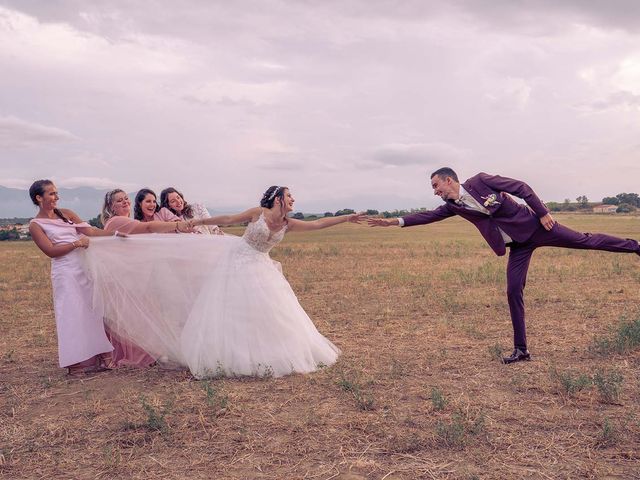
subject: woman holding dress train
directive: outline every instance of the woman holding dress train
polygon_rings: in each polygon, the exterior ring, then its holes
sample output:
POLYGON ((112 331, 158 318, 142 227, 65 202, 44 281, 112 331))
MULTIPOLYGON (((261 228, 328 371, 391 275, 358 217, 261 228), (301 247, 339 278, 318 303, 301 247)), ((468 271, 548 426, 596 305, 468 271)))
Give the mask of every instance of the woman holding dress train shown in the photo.
POLYGON ((92 308, 92 284, 82 265, 83 250, 89 247, 89 236, 109 236, 110 234, 85 223, 71 210, 56 208, 59 197, 56 187, 50 180, 38 180, 31 185, 29 192, 32 202, 40 208, 37 214, 30 222, 29 229, 32 239, 41 251, 51 258, 51 272, 54 308, 57 330, 59 365, 68 369, 68 373, 72 375, 102 371, 110 362, 110 356, 113 348, 106 335, 101 314, 92 308))

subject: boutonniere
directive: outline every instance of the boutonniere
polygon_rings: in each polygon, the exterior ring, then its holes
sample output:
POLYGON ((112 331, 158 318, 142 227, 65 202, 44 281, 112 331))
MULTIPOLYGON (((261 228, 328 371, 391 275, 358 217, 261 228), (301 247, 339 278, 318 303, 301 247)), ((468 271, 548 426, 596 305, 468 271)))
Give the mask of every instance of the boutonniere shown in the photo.
POLYGON ((501 204, 500 203, 497 199, 497 195, 495 194, 489 194, 491 195, 481 197, 484 201, 484 206, 487 207, 491 207, 497 205, 501 204))

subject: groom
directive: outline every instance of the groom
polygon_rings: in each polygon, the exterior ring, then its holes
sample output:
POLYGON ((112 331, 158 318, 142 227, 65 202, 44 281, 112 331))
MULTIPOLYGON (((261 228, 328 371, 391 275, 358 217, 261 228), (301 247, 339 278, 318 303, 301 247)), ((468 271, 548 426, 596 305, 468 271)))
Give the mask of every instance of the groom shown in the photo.
POLYGON ((502 359, 505 364, 531 359, 527 349, 524 302, 524 290, 529 263, 534 250, 539 247, 548 246, 640 254, 640 246, 637 240, 619 238, 604 234, 579 233, 557 223, 553 218, 544 204, 526 183, 510 178, 480 173, 460 184, 456 173, 449 167, 437 169, 431 176, 431 184, 435 194, 444 200, 445 204, 433 210, 417 213, 394 219, 370 218, 368 222, 370 226, 387 226, 398 225, 402 227, 433 223, 457 215, 473 223, 489 245, 498 256, 505 255, 507 246, 510 250, 507 268, 507 294, 514 334, 514 349, 511 355, 502 359), (517 203, 510 195, 523 199, 527 205, 517 203))

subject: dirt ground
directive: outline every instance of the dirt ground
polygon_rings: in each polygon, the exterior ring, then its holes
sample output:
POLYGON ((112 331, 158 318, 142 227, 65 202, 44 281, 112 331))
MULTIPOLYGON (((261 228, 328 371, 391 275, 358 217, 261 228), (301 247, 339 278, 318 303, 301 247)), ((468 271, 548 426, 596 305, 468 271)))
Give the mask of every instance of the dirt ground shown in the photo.
MULTIPOLYGON (((347 480, 369 479, 640 478, 640 346, 614 349, 616 337, 638 339, 640 320, 640 256, 544 248, 534 254, 526 290, 528 335, 533 361, 505 366, 497 358, 510 352, 512 334, 505 294, 505 258, 496 258, 472 226, 457 218, 437 224, 406 229, 374 229, 349 224, 317 233, 291 234, 272 252, 317 328, 343 351, 338 363, 311 374, 272 378, 195 380, 187 373, 153 367, 145 370, 125 369, 72 379, 58 366, 48 260, 31 242, 1 242, 0 253, 0 478, 330 479, 347 480)), ((640 239, 639 216, 563 215, 557 219, 578 230, 605 232, 640 239)))

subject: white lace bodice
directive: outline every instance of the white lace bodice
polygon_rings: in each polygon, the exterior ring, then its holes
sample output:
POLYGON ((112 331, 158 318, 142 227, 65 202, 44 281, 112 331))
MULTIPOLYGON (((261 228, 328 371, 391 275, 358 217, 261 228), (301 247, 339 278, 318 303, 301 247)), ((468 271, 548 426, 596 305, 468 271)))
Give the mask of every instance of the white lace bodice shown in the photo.
POLYGON ((273 247, 283 239, 288 225, 283 226, 278 232, 272 232, 269 228, 264 217, 264 213, 261 213, 260 217, 254 222, 250 222, 247 227, 242 238, 250 246, 256 250, 267 254, 273 247))

